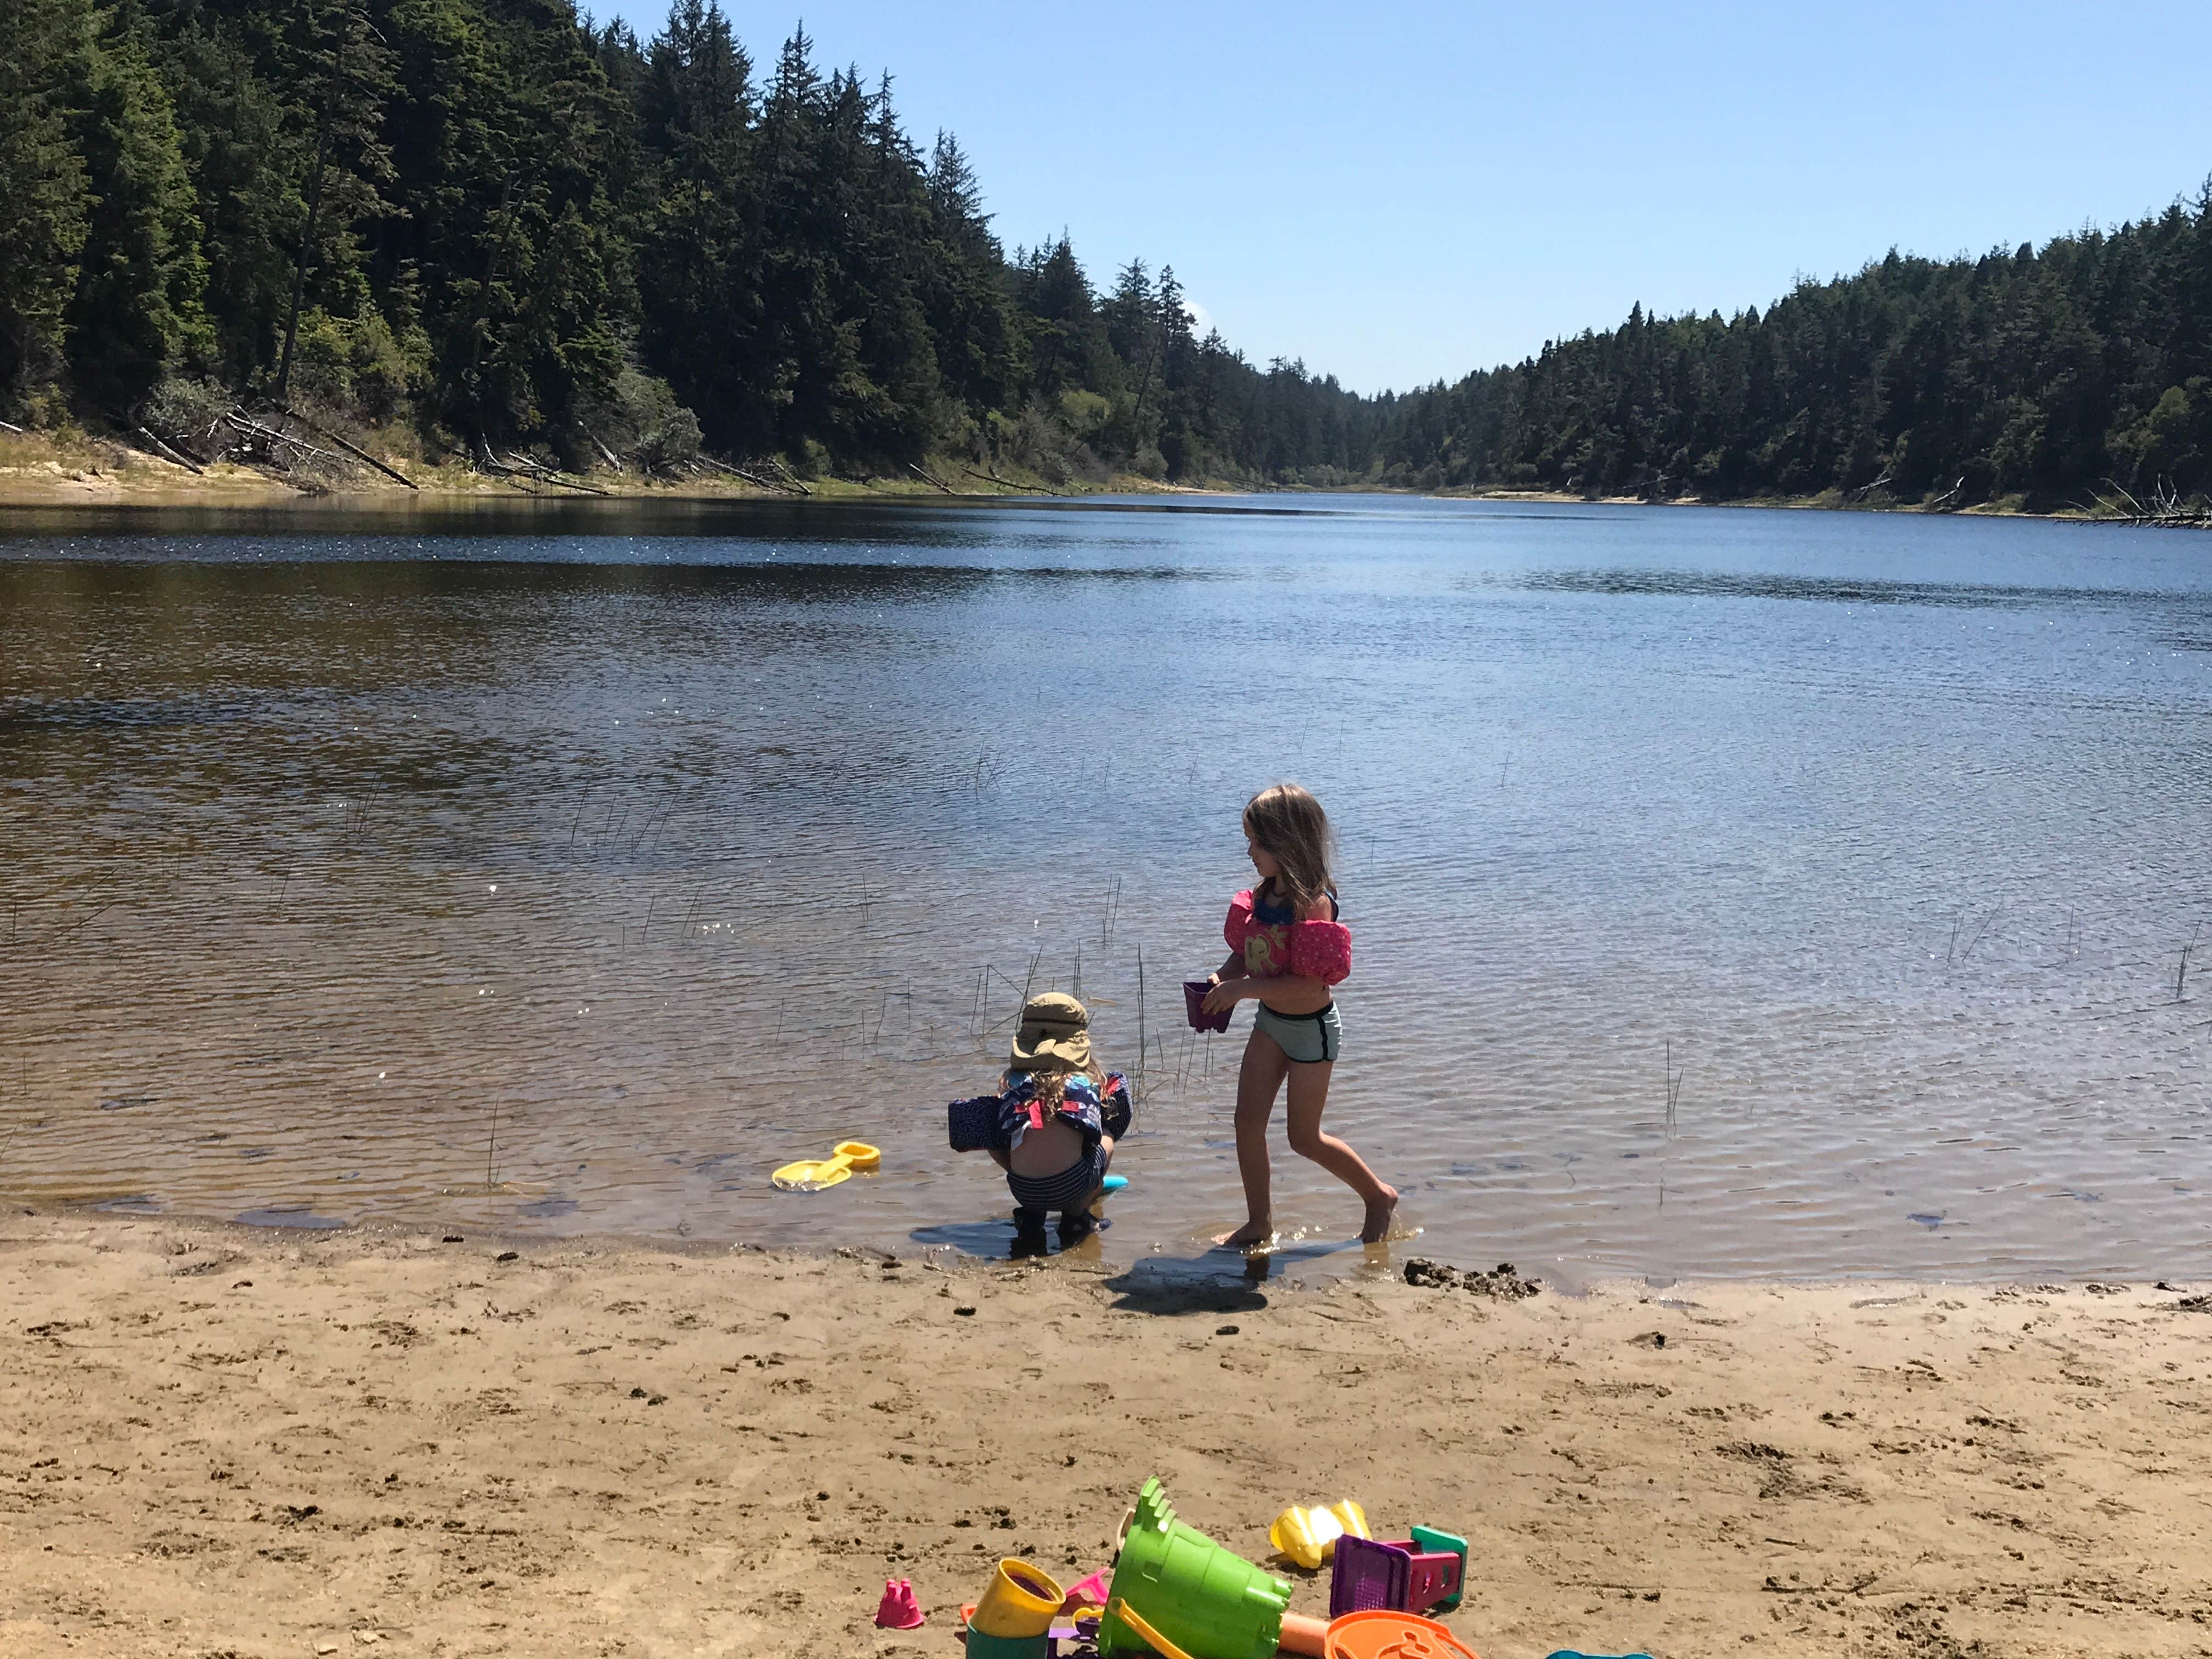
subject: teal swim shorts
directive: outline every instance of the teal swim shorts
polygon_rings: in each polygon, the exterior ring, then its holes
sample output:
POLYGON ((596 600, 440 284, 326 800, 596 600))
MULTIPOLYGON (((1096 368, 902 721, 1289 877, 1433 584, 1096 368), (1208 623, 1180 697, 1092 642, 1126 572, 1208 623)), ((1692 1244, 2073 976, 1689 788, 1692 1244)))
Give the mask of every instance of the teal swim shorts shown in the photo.
POLYGON ((1334 1002, 1312 1015, 1296 1016, 1279 1013, 1261 1004, 1256 1006, 1255 1031, 1267 1033, 1282 1049, 1289 1060, 1296 1063, 1319 1063, 1336 1060, 1341 1043, 1341 1018, 1334 1002))

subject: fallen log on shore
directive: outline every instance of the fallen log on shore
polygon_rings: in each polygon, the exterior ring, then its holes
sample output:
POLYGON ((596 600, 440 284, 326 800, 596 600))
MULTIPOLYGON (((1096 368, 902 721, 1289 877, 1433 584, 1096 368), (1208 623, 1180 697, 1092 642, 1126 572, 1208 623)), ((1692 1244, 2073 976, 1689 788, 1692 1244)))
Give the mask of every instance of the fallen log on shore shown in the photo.
POLYGON ((335 443, 360 460, 411 490, 419 490, 419 486, 396 470, 373 457, 343 437, 286 407, 277 411, 287 418, 297 421, 335 443))
POLYGON ((1042 493, 1050 496, 1061 497, 1065 494, 1045 486, 1025 487, 1004 479, 994 473, 980 472, 963 465, 960 470, 969 476, 997 485, 1017 493, 1042 493))
POLYGON ((143 425, 137 425, 136 429, 160 456, 185 468, 196 476, 204 476, 204 468, 193 461, 181 451, 175 448, 143 425))

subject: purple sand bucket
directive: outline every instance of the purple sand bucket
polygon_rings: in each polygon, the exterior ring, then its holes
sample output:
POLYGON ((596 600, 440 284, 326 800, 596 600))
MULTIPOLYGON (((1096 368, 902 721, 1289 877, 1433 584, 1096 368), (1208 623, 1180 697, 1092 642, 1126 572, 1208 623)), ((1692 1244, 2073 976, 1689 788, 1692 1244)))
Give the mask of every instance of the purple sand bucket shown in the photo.
POLYGON ((1410 1573, 1410 1553, 1391 1542, 1364 1540, 1348 1534, 1338 1540, 1332 1565, 1330 1615, 1331 1621, 1354 1612, 1382 1609, 1412 1611, 1407 1606, 1410 1573))
POLYGON ((1232 1009, 1226 1009, 1216 1014, 1206 1014, 1202 1006, 1204 1000, 1212 987, 1207 980, 1183 981, 1188 1021, 1193 1030, 1225 1032, 1230 1029, 1232 1009))

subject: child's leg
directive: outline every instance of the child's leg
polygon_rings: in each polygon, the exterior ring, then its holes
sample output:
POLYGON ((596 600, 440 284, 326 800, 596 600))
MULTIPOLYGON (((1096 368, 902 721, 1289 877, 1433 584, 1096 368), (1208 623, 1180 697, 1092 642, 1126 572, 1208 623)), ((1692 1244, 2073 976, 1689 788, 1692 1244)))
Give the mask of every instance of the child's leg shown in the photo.
POLYGON ((1271 1170, 1267 1136, 1275 1097, 1291 1067, 1279 1044, 1263 1032, 1255 1031, 1249 1040, 1240 1069, 1234 1126, 1239 1171, 1247 1202, 1248 1219, 1241 1228, 1215 1237, 1216 1244, 1233 1247, 1265 1242, 1272 1234, 1271 1170))
POLYGON ((1321 1124, 1334 1062, 1289 1064, 1286 1119, 1289 1143, 1295 1152, 1319 1164, 1359 1194, 1365 1206, 1361 1242, 1376 1243, 1385 1237, 1400 1194, 1380 1180, 1348 1143, 1322 1130, 1321 1124))

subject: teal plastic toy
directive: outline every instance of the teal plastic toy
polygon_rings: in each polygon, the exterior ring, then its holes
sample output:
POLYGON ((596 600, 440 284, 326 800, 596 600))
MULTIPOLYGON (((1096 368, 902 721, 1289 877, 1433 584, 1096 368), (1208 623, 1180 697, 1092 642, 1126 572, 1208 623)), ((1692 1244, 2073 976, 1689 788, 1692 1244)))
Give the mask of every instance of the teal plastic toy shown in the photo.
POLYGON ((1049 1659, 1053 1645, 1051 1638, 1047 1633, 1027 1637, 1002 1638, 986 1635, 971 1628, 965 1632, 965 1650, 969 1659, 1049 1659))
POLYGON ((1459 1588, 1434 1605, 1440 1609, 1455 1609, 1461 1605, 1466 1582, 1466 1566, 1468 1547, 1465 1538, 1416 1524, 1411 1529, 1413 1540, 1422 1552, 1438 1554, 1456 1554, 1461 1565, 1457 1581, 1459 1588))
MULTIPOLYGON (((1113 1595, 1171 1643, 1196 1659, 1274 1659, 1291 1592, 1291 1585, 1245 1561, 1177 1519, 1157 1477, 1146 1480, 1133 1512, 1113 1576, 1113 1595)), ((1097 1638, 1101 1659, 1150 1652, 1151 1644, 1109 1607, 1097 1638)))

